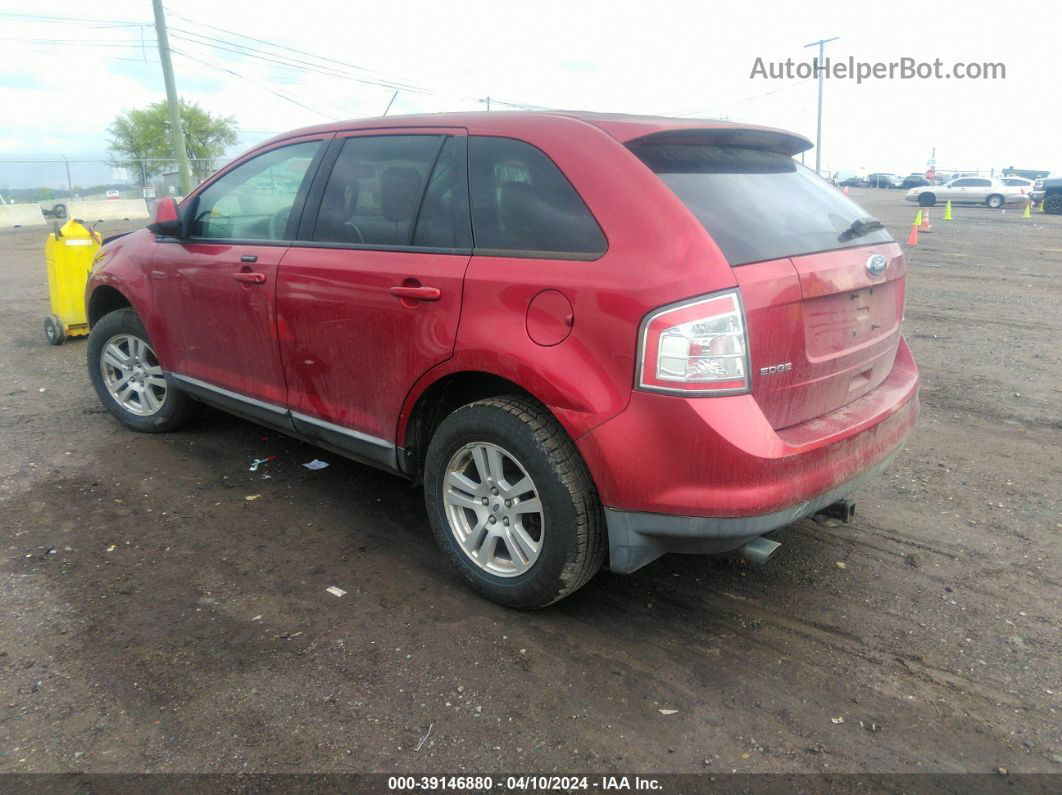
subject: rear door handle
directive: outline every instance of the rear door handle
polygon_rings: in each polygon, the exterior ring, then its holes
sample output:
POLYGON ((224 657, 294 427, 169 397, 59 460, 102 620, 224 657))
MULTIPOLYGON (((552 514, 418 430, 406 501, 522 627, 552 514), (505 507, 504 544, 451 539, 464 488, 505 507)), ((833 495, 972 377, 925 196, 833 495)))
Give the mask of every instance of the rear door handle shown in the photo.
POLYGON ((441 292, 438 288, 426 286, 394 286, 390 288, 391 294, 401 298, 424 301, 438 301, 441 296, 441 292))
POLYGON ((266 274, 258 272, 241 271, 233 274, 232 275, 235 280, 247 284, 264 284, 266 281, 266 274))

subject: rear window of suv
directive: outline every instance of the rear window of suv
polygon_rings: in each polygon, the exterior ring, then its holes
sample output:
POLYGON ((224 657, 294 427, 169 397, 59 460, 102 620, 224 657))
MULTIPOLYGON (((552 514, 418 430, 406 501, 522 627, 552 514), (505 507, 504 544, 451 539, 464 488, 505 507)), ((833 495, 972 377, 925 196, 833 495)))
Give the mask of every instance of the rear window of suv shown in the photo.
POLYGON ((702 144, 636 142, 628 145, 632 152, 662 179, 705 227, 732 266, 867 244, 890 242, 892 238, 884 228, 846 241, 841 236, 854 221, 867 217, 867 213, 821 177, 784 154, 763 149, 702 144))

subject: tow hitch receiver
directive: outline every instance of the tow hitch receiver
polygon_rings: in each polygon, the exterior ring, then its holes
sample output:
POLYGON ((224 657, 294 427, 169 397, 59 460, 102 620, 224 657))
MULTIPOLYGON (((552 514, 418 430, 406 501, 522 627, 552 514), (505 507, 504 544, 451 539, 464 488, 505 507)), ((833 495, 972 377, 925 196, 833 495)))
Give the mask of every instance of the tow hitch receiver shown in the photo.
POLYGON ((838 519, 845 523, 849 523, 851 519, 855 514, 855 502, 850 499, 844 499, 825 507, 819 514, 831 518, 838 519))

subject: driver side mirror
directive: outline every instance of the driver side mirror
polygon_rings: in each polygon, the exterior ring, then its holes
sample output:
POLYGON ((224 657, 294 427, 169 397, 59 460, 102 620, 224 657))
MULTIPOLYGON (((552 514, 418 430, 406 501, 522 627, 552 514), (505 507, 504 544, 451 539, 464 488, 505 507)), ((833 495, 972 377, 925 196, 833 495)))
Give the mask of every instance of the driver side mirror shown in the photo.
POLYGON ((179 237, 183 231, 183 225, 179 208, 175 200, 169 196, 159 200, 156 204, 154 222, 148 225, 148 230, 157 235, 173 237, 179 237))

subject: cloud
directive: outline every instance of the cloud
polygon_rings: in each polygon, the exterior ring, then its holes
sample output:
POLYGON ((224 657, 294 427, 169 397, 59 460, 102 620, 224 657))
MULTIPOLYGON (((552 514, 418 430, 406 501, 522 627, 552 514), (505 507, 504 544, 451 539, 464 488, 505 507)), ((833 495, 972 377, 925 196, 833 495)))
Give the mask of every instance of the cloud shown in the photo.
MULTIPOLYGON (((268 10, 248 15, 244 4, 184 0, 170 15, 179 91, 212 112, 235 116, 246 131, 279 131, 335 118, 379 115, 390 101, 392 89, 293 69, 220 49, 235 44, 269 48, 216 30, 227 29, 361 67, 366 71, 320 62, 294 52, 272 51, 278 58, 306 60, 370 80, 403 79, 434 90, 432 94, 400 93, 392 113, 481 109, 481 98, 554 107, 649 113, 691 111, 787 128, 815 138, 816 82, 750 80, 754 60, 804 59, 813 53, 802 46, 822 36, 841 36, 828 50, 832 57, 886 62, 907 56, 924 60, 1005 62, 1006 81, 826 81, 822 156, 827 167, 910 171, 922 168, 935 145, 940 166, 1058 168, 1057 137, 1062 111, 1044 100, 1044 90, 1059 74, 1024 37, 1001 35, 1002 30, 1052 30, 1047 6, 967 2, 961 6, 915 3, 884 7, 868 21, 865 6, 847 3, 797 4, 773 0, 741 5, 694 2, 632 3, 468 1, 457 4, 406 1, 387 4, 302 3, 297 13, 268 10)), ((140 28, 77 29, 74 25, 17 23, 0 16, 0 36, 121 40, 126 47, 38 45, 12 49, 0 67, 0 154, 50 150, 103 153, 106 126, 118 111, 162 98, 162 82, 154 51, 139 49, 140 28)), ((103 6, 56 0, 45 9, 33 2, 8 3, 9 11, 57 16, 99 16, 148 22, 148 5, 140 0, 115 0, 103 6)))

